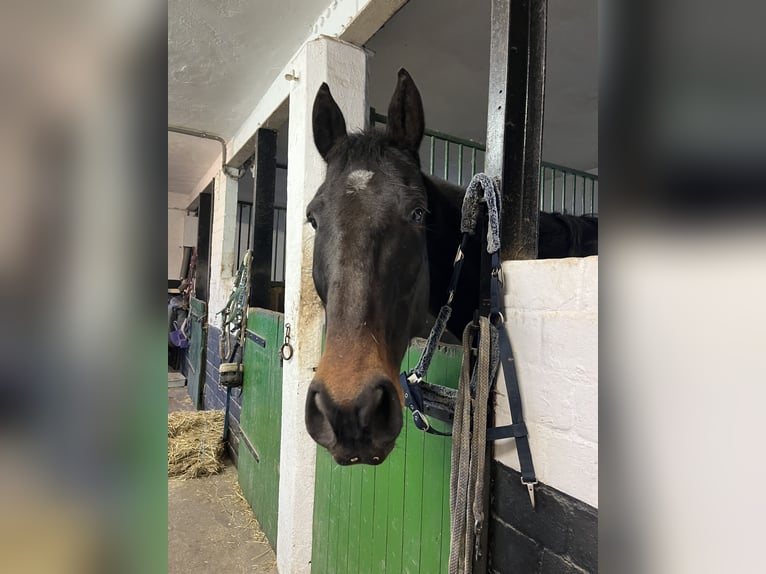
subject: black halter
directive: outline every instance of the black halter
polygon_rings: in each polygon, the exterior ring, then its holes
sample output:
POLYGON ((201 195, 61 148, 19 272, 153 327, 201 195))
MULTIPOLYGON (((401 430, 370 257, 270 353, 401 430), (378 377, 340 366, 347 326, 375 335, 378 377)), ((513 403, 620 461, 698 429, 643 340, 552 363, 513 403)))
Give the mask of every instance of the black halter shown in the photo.
MULTIPOLYGON (((446 303, 441 309, 432 328, 421 356, 415 368, 400 374, 399 381, 404 393, 405 405, 412 412, 414 425, 423 432, 443 436, 451 436, 449 432, 442 432, 432 427, 424 411, 430 410, 435 418, 448 421, 444 413, 454 409, 456 390, 430 384, 423 380, 451 314, 456 288, 463 265, 468 239, 475 232, 479 210, 479 202, 485 202, 489 221, 486 242, 487 250, 491 257, 490 304, 489 318, 498 331, 498 352, 493 354, 504 363, 504 376, 513 424, 487 429, 487 440, 491 441, 514 437, 516 441, 523 483, 533 492, 532 487, 536 481, 526 426, 524 422, 521 399, 512 348, 506 329, 501 326, 504 321, 502 313, 502 270, 499 252, 500 246, 500 200, 495 183, 486 174, 476 174, 469 185, 463 202, 461 228, 462 238, 455 257, 446 303), (479 189, 483 190, 483 197, 479 196, 479 189)), ((489 371, 496 374, 497 368, 496 362, 489 371)))

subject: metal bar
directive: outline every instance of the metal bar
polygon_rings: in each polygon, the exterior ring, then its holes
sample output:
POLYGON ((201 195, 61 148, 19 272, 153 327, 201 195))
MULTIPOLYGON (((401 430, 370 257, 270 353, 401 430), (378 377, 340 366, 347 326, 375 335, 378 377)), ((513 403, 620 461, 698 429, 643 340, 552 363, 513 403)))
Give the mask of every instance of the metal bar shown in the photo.
POLYGON ((562 213, 566 213, 566 205, 567 185, 567 174, 564 172, 562 172, 562 213))
POLYGON ((237 248, 236 255, 237 261, 241 261, 241 254, 240 256, 241 248, 242 219, 242 212, 244 204, 238 201, 237 208, 236 220, 237 224, 237 248))
POLYGON ((387 124, 387 116, 380 114, 376 113, 375 108, 371 108, 371 112, 370 121, 371 124, 378 123, 387 124))
POLYGON ((586 213, 586 185, 587 179, 583 178, 582 200, 581 201, 581 215, 586 213))
POLYGON ((272 262, 272 274, 271 272, 272 283, 284 284, 284 275, 286 251, 286 244, 283 232, 281 240, 276 231, 285 227, 283 224, 286 218, 286 208, 274 208, 274 230, 275 242, 273 247, 272 262))
POLYGON ((253 205, 247 205, 248 215, 246 219, 248 224, 248 228, 246 236, 247 245, 246 243, 246 249, 252 249, 252 232, 253 232, 251 224, 253 213, 253 205))
POLYGON ((195 288, 196 298, 202 301, 207 301, 209 296, 210 272, 210 256, 212 236, 212 226, 214 211, 214 204, 213 199, 215 180, 199 195, 198 227, 197 244, 197 258, 195 288))
MULTIPOLYGON (((424 135, 452 143, 465 145, 467 147, 475 148, 485 152, 485 145, 481 143, 469 139, 461 138, 436 130, 426 128, 424 131, 424 135)), ((371 122, 386 124, 387 122, 387 116, 380 114, 371 112, 371 122)))
POLYGON ((476 161, 477 149, 473 147, 472 151, 471 160, 471 179, 476 173, 476 161))
POLYGON ((464 144, 458 144, 458 185, 462 186, 463 182, 463 154, 464 144))
POLYGON ((245 335, 246 339, 251 341, 263 348, 266 348, 267 343, 266 339, 253 331, 246 329, 245 335))
POLYGON ((282 255, 281 262, 281 269, 280 271, 281 283, 284 283, 285 279, 286 259, 286 209, 283 209, 281 213, 281 217, 285 231, 283 234, 281 241, 281 251, 282 255))
POLYGON ((434 136, 430 136, 430 147, 429 145, 430 152, 429 171, 429 175, 434 175, 435 147, 435 140, 434 136))
POLYGON ((276 233, 279 226, 279 209, 275 208, 274 211, 274 229, 275 241, 272 247, 271 270, 270 278, 273 282, 277 275, 276 275, 278 259, 277 254, 278 249, 276 233))
POLYGON ((247 435, 242 431, 241 426, 238 433, 239 434, 240 442, 245 445, 247 449, 253 457, 256 463, 260 463, 260 457, 252 443, 247 435))
POLYGON ((557 172, 554 168, 551 171, 552 178, 551 187, 551 206, 550 211, 555 213, 556 209, 555 200, 557 191, 556 188, 556 180, 557 172))
POLYGON ((572 214, 576 215, 577 192, 578 186, 577 184, 578 180, 578 176, 574 175, 576 176, 573 176, 573 193, 572 210, 572 214))
POLYGON ((551 212, 555 212, 556 210, 556 187, 555 189, 556 170, 552 170, 552 182, 551 189, 552 193, 551 198, 551 212))
MULTIPOLYGON (((470 148, 472 151, 472 169, 475 176, 475 166, 476 150, 486 152, 486 147, 483 143, 468 139, 460 138, 437 130, 425 129, 424 134, 426 136, 470 148)), ((598 180, 598 176, 581 170, 541 160, 541 164, 546 168, 556 170, 583 177, 589 181, 598 180)), ((370 119, 372 126, 376 123, 387 124, 387 117, 376 112, 372 107, 370 119)), ((283 167, 279 164, 278 167, 283 167)))
POLYGON ((448 181, 449 175, 449 153, 450 145, 449 141, 445 140, 444 151, 444 179, 448 181))
POLYGON ((598 177, 585 171, 545 161, 544 163, 546 167, 553 168, 558 170, 565 171, 569 173, 578 175, 583 176, 590 179, 593 178, 597 179, 598 177))
MULTIPOLYGON (((540 168, 541 164, 546 41, 547 0, 491 0, 487 139, 484 171, 491 177, 500 177, 503 210, 501 224, 501 260, 537 259, 538 248, 540 168)), ((490 509, 490 476, 488 463, 483 478, 486 486, 482 503, 485 522, 478 536, 477 549, 473 557, 473 572, 488 572, 488 537, 490 509)), ((493 409, 489 409, 488 424, 492 424, 493 409)), ((492 450, 488 444, 486 453, 490 461, 492 450)), ((486 260, 482 260, 482 271, 486 270, 486 260)))
MULTIPOLYGON (((247 213, 243 213, 243 225, 247 224, 244 242, 244 250, 240 249, 240 254, 237 261, 242 261, 242 257, 244 256, 244 252, 251 248, 251 237, 252 231, 251 222, 253 214, 252 205, 242 205, 242 211, 247 213)), ((240 244, 242 241, 242 237, 240 234, 240 244)))
POLYGON ((591 213, 596 213, 595 202, 595 180, 591 180, 591 213))
POLYGON ((501 180, 504 211, 502 223, 501 259, 536 259, 539 212, 539 169, 541 158, 545 62, 546 0, 492 0, 490 58, 490 78, 488 107, 487 150, 485 160, 485 171, 491 176, 499 176, 501 180))
POLYGON ((271 261, 273 244, 274 202, 276 183, 276 151, 277 131, 260 128, 256 133, 254 169, 253 204, 251 220, 251 228, 253 256, 252 260, 250 293, 248 305, 254 307, 270 308, 270 299, 271 261))
POLYGON ((167 129, 170 132, 206 139, 217 141, 221 146, 222 150, 221 154, 222 160, 222 170, 230 176, 234 177, 234 174, 227 172, 227 147, 226 140, 222 137, 216 134, 200 130, 178 126, 173 126, 169 125, 167 129))

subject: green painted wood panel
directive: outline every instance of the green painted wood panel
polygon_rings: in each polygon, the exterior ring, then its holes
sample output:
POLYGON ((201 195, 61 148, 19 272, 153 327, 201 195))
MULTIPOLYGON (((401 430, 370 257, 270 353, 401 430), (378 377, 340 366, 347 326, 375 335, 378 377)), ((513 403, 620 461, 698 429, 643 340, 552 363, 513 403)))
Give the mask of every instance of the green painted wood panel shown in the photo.
POLYGON ((238 453, 238 475, 241 488, 272 547, 276 548, 277 536, 281 423, 282 389, 282 367, 278 352, 284 338, 284 318, 282 314, 257 308, 248 315, 248 330, 265 341, 265 348, 248 338, 245 343, 241 417, 240 422, 241 436, 238 453), (246 442, 251 444, 257 456, 252 454, 246 442))
MULTIPOLYGON (((317 448, 312 559, 312 574, 391 574, 436 574, 447 571, 449 551, 449 483, 451 438, 425 434, 414 427, 408 412, 405 412, 405 424, 394 449, 385 462, 375 467, 364 465, 344 467, 336 465, 325 449, 317 448)), ((456 388, 461 364, 461 348, 454 346, 442 346, 433 359, 427 378, 429 382, 456 388)), ((422 349, 422 341, 411 346, 402 363, 403 370, 414 367, 422 349)))
POLYGON ((190 337, 188 350, 189 364, 189 370, 187 378, 187 391, 195 408, 199 410, 203 408, 203 390, 205 382, 207 337, 207 306, 205 301, 190 297, 190 337))

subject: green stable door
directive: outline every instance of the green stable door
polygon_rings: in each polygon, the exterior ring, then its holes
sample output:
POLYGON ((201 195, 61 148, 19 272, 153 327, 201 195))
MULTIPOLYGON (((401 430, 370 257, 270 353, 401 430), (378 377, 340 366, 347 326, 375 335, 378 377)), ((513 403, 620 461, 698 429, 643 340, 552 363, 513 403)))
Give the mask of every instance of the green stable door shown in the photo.
MULTIPOLYGON (((402 431, 392 452, 384 463, 375 467, 366 465, 338 466, 324 448, 317 448, 312 559, 312 574, 434 574, 447 572, 450 540, 449 494, 451 438, 426 434, 415 427, 407 410, 402 431)), ((460 346, 441 346, 435 355, 426 378, 430 383, 456 388, 462 359, 460 346)), ((422 343, 410 347, 401 367, 406 370, 415 366, 422 350, 422 343)), ((446 426, 437 421, 436 425, 442 430, 446 426)))
POLYGON ((238 453, 238 478, 242 490, 272 547, 276 549, 277 539, 282 392, 282 368, 279 351, 284 335, 284 318, 282 314, 256 308, 248 317, 247 336, 244 353, 244 367, 240 426, 241 432, 238 453))
POLYGON ((203 390, 205 382, 206 353, 207 343, 207 303, 191 296, 189 313, 190 329, 190 337, 188 351, 187 391, 195 408, 199 410, 203 408, 203 390))

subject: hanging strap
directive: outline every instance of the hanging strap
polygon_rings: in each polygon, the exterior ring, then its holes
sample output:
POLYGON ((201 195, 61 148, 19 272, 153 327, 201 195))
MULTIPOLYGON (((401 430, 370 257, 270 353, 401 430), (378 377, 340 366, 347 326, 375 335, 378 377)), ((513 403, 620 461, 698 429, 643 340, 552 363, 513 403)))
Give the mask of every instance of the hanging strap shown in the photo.
POLYGON ((515 439, 521 472, 521 482, 527 486, 533 508, 535 507, 534 488, 537 483, 528 436, 526 424, 523 419, 522 404, 512 348, 506 329, 502 328, 499 331, 499 349, 503 370, 505 385, 513 424, 493 428, 488 430, 488 440, 492 441, 511 437, 515 439))
POLYGON ((527 427, 524 421, 521 397, 516 368, 516 364, 510 339, 507 330, 503 325, 504 319, 501 311, 502 307, 502 270, 498 252, 492 254, 491 303, 491 314, 493 321, 498 327, 498 338, 499 356, 503 366, 503 376, 512 420, 512 424, 492 428, 487 430, 487 440, 492 441, 510 438, 514 438, 521 471, 521 482, 527 487, 532 507, 535 508, 535 500, 534 487, 537 483, 536 477, 528 435, 527 427))
MULTIPOLYGON (((464 254, 469 236, 475 233, 481 202, 486 202, 488 220, 486 242, 486 248, 491 257, 490 300, 490 311, 488 321, 493 330, 485 336, 492 339, 489 368, 489 388, 494 384, 499 359, 503 361, 503 373, 513 424, 486 429, 486 441, 515 438, 521 471, 521 482, 527 486, 532 506, 535 506, 534 487, 537 483, 526 424, 523 419, 523 412, 514 356, 502 313, 503 277, 500 256, 500 224, 501 202, 497 183, 484 173, 475 174, 468 187, 463 202, 461 221, 462 239, 456 255, 449 287, 447 302, 437 317, 417 366, 412 371, 400 374, 400 384, 403 388, 406 406, 412 413, 415 426, 427 433, 447 436, 451 434, 434 429, 425 415, 422 388, 423 379, 451 314, 455 292, 464 260, 464 254)), ((460 408, 456 404, 453 431, 457 436, 460 432, 456 427, 460 408)), ((469 385, 470 389, 475 389, 473 378, 469 385)), ((470 356, 465 356, 464 363, 470 363, 470 356)))

